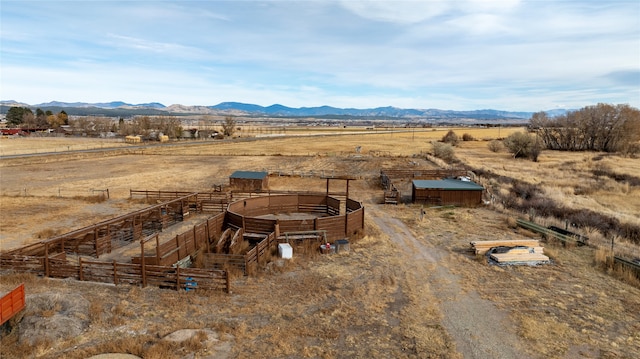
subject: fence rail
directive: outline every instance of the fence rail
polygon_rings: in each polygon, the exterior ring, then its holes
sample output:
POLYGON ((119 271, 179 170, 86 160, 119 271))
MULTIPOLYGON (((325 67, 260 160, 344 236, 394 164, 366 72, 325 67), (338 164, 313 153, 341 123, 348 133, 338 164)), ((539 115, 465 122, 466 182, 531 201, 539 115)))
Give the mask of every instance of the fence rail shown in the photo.
POLYGON ((623 258, 616 256, 614 256, 614 262, 619 265, 629 268, 635 271, 637 277, 640 279, 640 263, 633 262, 623 258))
POLYGON ((190 194, 169 201, 76 230, 20 248, 7 252, 13 254, 40 256, 46 257, 53 253, 67 252, 90 256, 98 258, 103 254, 108 253, 114 249, 138 240, 149 234, 155 233, 171 225, 183 220, 183 216, 189 212, 189 204, 194 203, 196 194, 190 194))
POLYGON ((577 237, 574 235, 566 235, 559 232, 537 224, 532 222, 521 219, 516 220, 517 225, 524 228, 540 234, 548 238, 554 238, 559 240, 565 243, 575 242, 582 245, 586 245, 586 237, 577 237))
POLYGON ((18 270, 13 264, 20 259, 31 264, 30 268, 32 272, 53 278, 73 278, 77 280, 116 284, 129 284, 145 286, 150 285, 173 289, 184 289, 187 282, 196 281, 198 289, 230 291, 230 283, 228 272, 224 270, 212 269, 185 268, 155 265, 150 265, 143 263, 102 262, 79 259, 77 263, 73 263, 65 258, 35 258, 40 265, 37 269, 34 265, 34 258, 25 256, 22 258, 18 255, 7 256, 3 254, 0 258, 0 269, 9 269, 18 270))
POLYGON ((468 171, 460 169, 453 169, 449 170, 439 169, 428 169, 406 168, 393 168, 391 169, 385 169, 381 170, 381 177, 385 177, 388 179, 405 179, 409 178, 414 179, 440 179, 449 177, 468 176, 468 171))

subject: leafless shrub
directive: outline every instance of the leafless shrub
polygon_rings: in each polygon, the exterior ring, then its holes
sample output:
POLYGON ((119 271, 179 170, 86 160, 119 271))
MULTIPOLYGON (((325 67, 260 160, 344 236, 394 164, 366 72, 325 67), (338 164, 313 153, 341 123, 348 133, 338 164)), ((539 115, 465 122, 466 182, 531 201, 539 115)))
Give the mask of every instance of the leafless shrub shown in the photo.
POLYGON ((532 161, 537 162, 539 156, 542 151, 542 147, 538 141, 531 135, 525 132, 515 132, 507 137, 504 141, 504 145, 515 158, 530 158, 532 161))
POLYGON ((538 195, 542 193, 542 190, 536 185, 523 182, 519 181, 514 181, 512 187, 512 192, 518 197, 527 200, 531 199, 538 195))
POLYGON ((504 148, 502 141, 498 140, 493 140, 489 142, 487 146, 488 146, 489 150, 496 153, 502 151, 504 148))
POLYGON ((592 172, 594 176, 599 176, 611 178, 617 182, 623 182, 627 183, 632 186, 640 186, 640 178, 632 175, 616 173, 606 166, 597 166, 592 172))
POLYGON ((434 156, 443 160, 448 163, 455 161, 455 156, 454 149, 452 145, 447 143, 436 142, 432 142, 434 156))
POLYGON ((98 300, 95 300, 90 303, 89 310, 89 319, 90 319, 92 323, 98 323, 102 321, 102 317, 104 309, 103 302, 98 300))
POLYGON ((460 140, 458 136, 453 130, 449 130, 446 135, 444 135, 441 141, 441 142, 449 144, 453 146, 456 146, 459 142, 460 140))
POLYGON ((462 137, 462 140, 465 141, 473 141, 475 140, 474 136, 468 133, 464 133, 462 137))
POLYGON ((518 227, 516 219, 513 217, 507 217, 505 221, 508 228, 514 229, 518 227))
POLYGON ((634 144, 629 144, 622 152, 623 155, 633 158, 638 158, 640 155, 640 143, 632 143, 634 144))

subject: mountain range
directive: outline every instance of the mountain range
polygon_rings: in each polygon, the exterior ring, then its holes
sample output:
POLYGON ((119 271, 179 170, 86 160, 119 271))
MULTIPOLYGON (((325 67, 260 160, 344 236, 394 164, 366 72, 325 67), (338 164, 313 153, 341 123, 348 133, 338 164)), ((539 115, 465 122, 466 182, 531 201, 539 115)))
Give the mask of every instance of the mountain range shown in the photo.
MULTIPOLYGON (((459 119, 505 121, 525 121, 532 117, 533 112, 519 112, 485 109, 466 111, 431 109, 407 109, 389 106, 363 109, 349 108, 340 108, 328 106, 294 108, 276 104, 266 107, 258 105, 236 102, 224 102, 211 106, 188 106, 177 104, 166 106, 157 102, 138 104, 132 104, 120 101, 95 103, 75 102, 61 102, 55 101, 31 105, 11 100, 0 102, 3 114, 10 106, 19 106, 45 110, 58 111, 63 110, 70 115, 82 115, 121 116, 125 113, 132 115, 227 115, 259 117, 325 117, 338 116, 342 118, 354 117, 359 118, 411 119, 422 120, 454 120, 459 119)), ((566 113, 568 110, 548 110, 547 115, 554 116, 566 113)))

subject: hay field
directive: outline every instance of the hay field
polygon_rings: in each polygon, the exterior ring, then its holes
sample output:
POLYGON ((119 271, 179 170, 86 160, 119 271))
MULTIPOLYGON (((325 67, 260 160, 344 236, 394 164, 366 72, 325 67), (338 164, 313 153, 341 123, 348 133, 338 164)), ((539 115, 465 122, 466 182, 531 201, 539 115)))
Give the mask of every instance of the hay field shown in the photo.
POLYGON ((122 139, 105 139, 69 137, 12 137, 0 136, 0 156, 53 152, 60 153, 73 151, 97 149, 116 147, 116 148, 128 146, 122 139))
MULTIPOLYGON (((375 132, 348 128, 340 130, 341 134, 315 134, 307 129, 300 129, 296 136, 286 136, 267 138, 247 138, 242 141, 210 141, 178 149, 169 147, 154 147, 146 151, 157 154, 212 155, 227 155, 308 156, 364 155, 381 156, 408 157, 416 156, 431 149, 430 141, 439 140, 448 132, 450 128, 426 129, 399 129, 375 132), (360 147, 360 152, 356 152, 356 147, 360 147)), ((469 128, 453 129, 457 131, 472 134, 475 138, 488 140, 506 136, 523 128, 495 128, 485 129, 469 128)))

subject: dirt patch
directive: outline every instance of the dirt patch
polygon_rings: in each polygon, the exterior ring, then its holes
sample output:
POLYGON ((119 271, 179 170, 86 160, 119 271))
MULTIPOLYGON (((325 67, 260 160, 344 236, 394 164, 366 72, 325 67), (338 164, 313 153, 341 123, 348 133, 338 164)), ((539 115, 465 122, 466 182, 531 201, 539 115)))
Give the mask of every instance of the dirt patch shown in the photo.
MULTIPOLYGON (((418 240, 404 223, 386 215, 380 209, 368 207, 369 213, 378 225, 403 252, 404 256, 412 259, 406 263, 404 269, 414 278, 407 278, 412 283, 418 283, 422 280, 429 281, 430 290, 438 301, 444 327, 455 343, 456 349, 465 358, 525 358, 524 349, 506 312, 499 309, 489 301, 481 299, 476 292, 464 292, 459 283, 461 279, 447 269, 444 262, 449 260, 447 252, 431 244, 428 239, 418 240)), ((419 307, 428 307, 433 305, 425 299, 414 304, 419 307)))

